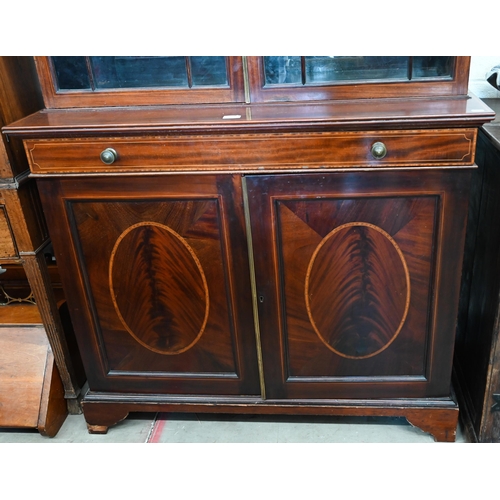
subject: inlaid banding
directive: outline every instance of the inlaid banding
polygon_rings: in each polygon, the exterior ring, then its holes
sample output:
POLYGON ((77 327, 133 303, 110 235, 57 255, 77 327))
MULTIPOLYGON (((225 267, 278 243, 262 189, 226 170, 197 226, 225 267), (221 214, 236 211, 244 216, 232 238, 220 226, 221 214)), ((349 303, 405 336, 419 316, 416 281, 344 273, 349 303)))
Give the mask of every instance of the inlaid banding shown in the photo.
POLYGON ((209 310, 209 296, 206 278, 201 265, 194 251, 184 238, 167 226, 153 222, 141 222, 130 227, 120 235, 113 248, 109 266, 109 282, 112 300, 117 314, 126 331, 143 346, 157 353, 170 355, 185 352, 196 344, 204 332, 207 323, 209 310))
POLYGON ((343 224, 330 232, 317 247, 310 261, 306 275, 305 290, 306 307, 310 322, 321 341, 331 350, 341 356, 353 359, 362 359, 374 356, 387 349, 400 333, 408 314, 411 293, 409 271, 401 250, 392 237, 378 226, 361 222, 343 224))

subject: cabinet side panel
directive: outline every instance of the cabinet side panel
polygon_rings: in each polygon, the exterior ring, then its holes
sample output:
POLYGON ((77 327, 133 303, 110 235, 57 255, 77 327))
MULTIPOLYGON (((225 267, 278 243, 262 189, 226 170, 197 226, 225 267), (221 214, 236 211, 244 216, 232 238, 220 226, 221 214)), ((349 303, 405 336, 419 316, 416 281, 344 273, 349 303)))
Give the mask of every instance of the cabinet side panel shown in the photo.
POLYGON ((498 368, 495 364, 495 340, 498 335, 500 280, 500 234, 498 230, 500 203, 498 192, 500 185, 500 153, 492 145, 488 138, 481 131, 478 141, 478 162, 481 169, 475 174, 474 181, 475 188, 470 211, 467 236, 469 241, 464 265, 462 295, 462 306, 458 330, 456 352, 456 363, 462 391, 475 432, 480 441, 492 439, 493 422, 497 417, 490 411, 494 403, 490 390, 494 391, 498 368))

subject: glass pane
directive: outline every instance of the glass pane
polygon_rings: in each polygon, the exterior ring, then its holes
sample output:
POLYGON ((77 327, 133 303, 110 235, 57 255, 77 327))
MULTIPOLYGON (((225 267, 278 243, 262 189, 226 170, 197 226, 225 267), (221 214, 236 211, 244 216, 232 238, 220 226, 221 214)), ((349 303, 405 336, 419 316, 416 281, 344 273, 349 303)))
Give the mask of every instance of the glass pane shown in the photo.
POLYGON ((199 56, 195 57, 190 57, 193 86, 204 86, 227 85, 227 79, 226 58, 222 56, 210 56, 206 57, 199 56))
POLYGON ((408 80, 408 57, 390 56, 306 56, 306 84, 311 83, 321 83, 351 80, 408 80))
POLYGON ((188 87, 186 61, 184 56, 163 57, 115 56, 91 57, 92 66, 96 88, 125 88, 148 87, 188 87))
POLYGON ((52 60, 57 82, 57 88, 61 90, 78 89, 91 89, 91 86, 85 57, 53 56, 52 60))
POLYGON ((265 82, 266 85, 273 84, 302 84, 301 65, 301 56, 264 56, 265 82))
POLYGON ((412 79, 426 78, 430 77, 451 78, 453 71, 453 56, 413 56, 412 79))

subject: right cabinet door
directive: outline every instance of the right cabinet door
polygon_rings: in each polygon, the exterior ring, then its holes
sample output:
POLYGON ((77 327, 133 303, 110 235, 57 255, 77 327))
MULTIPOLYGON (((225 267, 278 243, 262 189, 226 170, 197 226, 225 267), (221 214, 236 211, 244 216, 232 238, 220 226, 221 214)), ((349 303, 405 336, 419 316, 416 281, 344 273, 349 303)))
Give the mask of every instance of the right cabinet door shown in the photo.
POLYGON ((394 398, 449 397, 453 348, 468 192, 469 171, 452 169, 390 172, 385 171, 314 174, 248 176, 246 180, 253 239, 257 295, 266 397, 271 399, 394 398))

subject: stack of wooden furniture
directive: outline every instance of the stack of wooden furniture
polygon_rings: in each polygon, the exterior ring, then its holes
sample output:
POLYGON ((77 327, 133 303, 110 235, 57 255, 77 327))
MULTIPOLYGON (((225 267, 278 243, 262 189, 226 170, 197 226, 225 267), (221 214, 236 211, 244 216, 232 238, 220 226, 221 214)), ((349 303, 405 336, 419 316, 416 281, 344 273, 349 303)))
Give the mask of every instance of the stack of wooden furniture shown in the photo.
MULTIPOLYGON (((55 435, 69 412, 76 413, 81 412, 79 401, 80 387, 84 376, 74 368, 73 359, 78 360, 78 353, 70 351, 45 255, 50 249, 50 241, 35 182, 29 179, 29 169, 21 140, 4 136, 0 141, 0 368, 0 427, 32 427, 49 436, 55 435)), ((43 104, 33 59, 29 57, 0 57, 0 124, 4 125, 39 110, 43 104)))
POLYGON ((4 138, 23 140, 32 175, 36 179, 89 384, 82 406, 90 432, 103 432, 133 411, 174 411, 285 414, 401 416, 443 441, 454 441, 459 409, 450 386, 469 192, 478 128, 495 114, 478 99, 467 95, 469 57, 372 58, 283 56, 242 58, 38 57, 36 62, 46 108, 3 128, 4 138))

